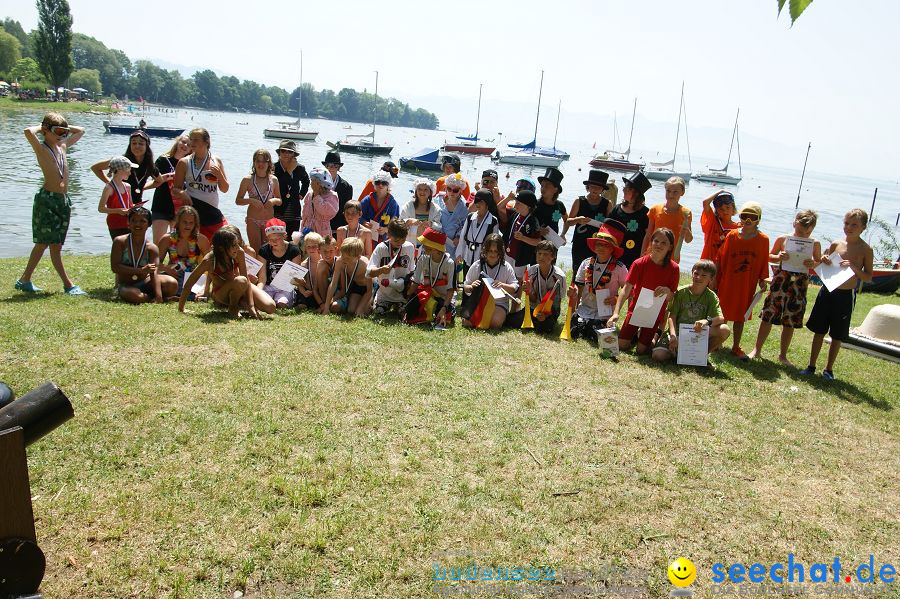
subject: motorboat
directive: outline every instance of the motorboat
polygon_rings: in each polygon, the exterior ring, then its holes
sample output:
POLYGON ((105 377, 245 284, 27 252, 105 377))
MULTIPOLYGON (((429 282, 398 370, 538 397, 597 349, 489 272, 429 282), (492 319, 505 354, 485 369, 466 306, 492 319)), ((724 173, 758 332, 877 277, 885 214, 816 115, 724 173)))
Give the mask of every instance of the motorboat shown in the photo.
POLYGON ((104 120, 103 125, 107 133, 112 134, 116 134, 129 135, 137 130, 143 130, 149 137, 173 138, 177 137, 187 131, 183 128, 163 127, 152 127, 137 125, 133 126, 117 125, 112 125, 109 120, 104 120))

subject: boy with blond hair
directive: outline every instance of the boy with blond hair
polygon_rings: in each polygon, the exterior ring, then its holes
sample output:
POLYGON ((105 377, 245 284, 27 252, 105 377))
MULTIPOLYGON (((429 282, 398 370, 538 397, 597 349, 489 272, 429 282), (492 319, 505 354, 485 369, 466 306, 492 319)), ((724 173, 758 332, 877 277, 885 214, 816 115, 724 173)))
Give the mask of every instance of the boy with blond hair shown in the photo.
POLYGON ((832 340, 829 350, 826 366, 822 373, 824 380, 834 381, 833 367, 842 342, 849 337, 850 320, 855 303, 856 289, 859 282, 868 282, 872 281, 873 257, 873 249, 861 239, 861 234, 867 228, 868 216, 864 210, 856 208, 846 213, 844 220, 844 228, 845 238, 831 243, 820 262, 830 265, 836 262, 842 267, 850 268, 854 275, 832 292, 822 285, 806 325, 808 329, 814 333, 809 363, 800 373, 809 376, 815 373, 817 361, 826 332, 830 334, 832 340))
POLYGON ((78 141, 84 133, 84 128, 68 125, 66 119, 59 114, 51 112, 45 115, 40 125, 26 128, 24 134, 35 154, 44 178, 43 184, 34 197, 32 227, 34 246, 23 274, 15 283, 15 288, 26 293, 34 293, 43 291, 32 283, 31 277, 45 251, 49 246, 51 261, 64 286, 64 292, 69 295, 86 295, 84 291, 72 282, 65 270, 61 256, 61 249, 66 237, 71 215, 71 201, 68 196, 68 169, 66 155, 67 149, 78 141), (38 132, 43 136, 43 142, 37 136, 38 132))

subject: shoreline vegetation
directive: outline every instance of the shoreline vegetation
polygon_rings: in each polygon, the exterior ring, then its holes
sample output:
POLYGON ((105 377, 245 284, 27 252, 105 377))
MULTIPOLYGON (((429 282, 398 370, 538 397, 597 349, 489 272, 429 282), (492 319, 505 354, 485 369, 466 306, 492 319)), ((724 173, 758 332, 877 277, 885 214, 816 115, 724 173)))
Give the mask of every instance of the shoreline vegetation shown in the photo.
MULTIPOLYGON (((40 263, 33 280, 51 293, 27 295, 12 290, 25 258, 0 259, 0 377, 20 395, 48 380, 56 381, 74 403, 76 417, 28 449, 38 542, 47 557, 46 596, 111 598, 124 596, 235 597, 410 598, 431 597, 438 568, 554 566, 557 572, 611 563, 648 572, 648 596, 663 597, 671 588, 665 570, 674 557, 684 555, 706 573, 713 563, 783 563, 789 553, 808 565, 839 557, 844 564, 886 563, 896 554, 900 505, 895 474, 900 466, 900 384, 895 365, 845 348, 838 359, 835 383, 804 376, 775 362, 779 335, 769 336, 762 360, 746 364, 720 353, 717 372, 652 363, 627 352, 616 362, 600 358, 596 346, 513 330, 492 333, 453 327, 444 333, 395 323, 284 311, 271 319, 231 321, 207 304, 194 304, 182 315, 174 304, 131 306, 114 298, 107 256, 67 255, 66 266, 74 280, 91 294, 84 299, 65 296, 48 260, 40 263)), ((871 307, 900 297, 861 293, 851 324, 858 326, 871 307)), ((808 359, 811 333, 798 329, 788 357, 800 366, 808 359)), ((699 577, 692 587, 702 597, 712 591, 709 576, 699 577)), ((754 339, 759 321, 754 316, 744 335, 754 339)))

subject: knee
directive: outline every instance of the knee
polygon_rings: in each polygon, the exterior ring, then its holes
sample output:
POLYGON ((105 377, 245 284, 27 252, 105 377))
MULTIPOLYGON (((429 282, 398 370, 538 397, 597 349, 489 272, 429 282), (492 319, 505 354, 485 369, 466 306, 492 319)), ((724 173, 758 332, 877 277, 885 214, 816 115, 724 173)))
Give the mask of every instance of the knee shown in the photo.
POLYGON ((242 289, 246 289, 250 284, 248 278, 244 276, 240 275, 234 278, 234 283, 242 289))

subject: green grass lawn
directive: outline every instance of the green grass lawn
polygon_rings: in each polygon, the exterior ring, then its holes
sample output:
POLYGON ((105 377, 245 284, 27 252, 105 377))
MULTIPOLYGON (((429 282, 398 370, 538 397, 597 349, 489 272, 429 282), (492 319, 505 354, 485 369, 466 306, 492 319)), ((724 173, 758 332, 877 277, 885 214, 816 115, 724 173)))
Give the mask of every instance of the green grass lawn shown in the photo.
MULTIPOLYGON (((434 566, 595 568, 609 563, 648 571, 649 597, 665 597, 670 589, 665 568, 678 556, 690 558, 699 570, 693 588, 708 597, 713 563, 780 563, 791 553, 806 565, 839 557, 846 564, 897 562, 900 379, 897 365, 845 349, 838 358, 835 383, 805 378, 768 360, 745 365, 721 354, 717 373, 652 364, 629 353, 616 362, 600 358, 595 347, 513 330, 495 334, 454 329, 442 333, 395 324, 288 312, 266 321, 230 321, 204 303, 181 315, 173 304, 132 307, 112 299, 112 277, 106 257, 65 256, 73 280, 91 293, 89 298, 66 297, 47 259, 33 279, 51 293, 30 297, 12 290, 25 259, 0 259, 0 377, 20 393, 53 379, 75 404, 76 417, 28 449, 38 540, 49 562, 43 588, 48 597, 232 597, 237 590, 249 597, 432 597, 434 566), (481 557, 432 557, 433 551, 484 551, 481 557)), ((807 362, 811 333, 797 331, 790 357, 799 366, 807 362)), ((853 320, 859 325, 870 307, 898 297, 861 295, 853 320)), ((765 347, 768 359, 777 356, 778 329, 765 347)), ((756 336, 756 319, 745 333, 745 350, 756 336)))
POLYGON ((80 113, 93 111, 102 112, 115 112, 108 106, 73 100, 65 102, 61 101, 59 102, 45 99, 21 100, 8 96, 6 97, 0 97, 0 112, 6 111, 29 110, 39 110, 59 112, 63 114, 70 113, 80 113))

